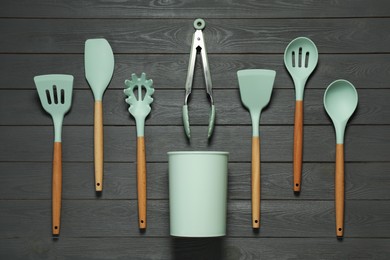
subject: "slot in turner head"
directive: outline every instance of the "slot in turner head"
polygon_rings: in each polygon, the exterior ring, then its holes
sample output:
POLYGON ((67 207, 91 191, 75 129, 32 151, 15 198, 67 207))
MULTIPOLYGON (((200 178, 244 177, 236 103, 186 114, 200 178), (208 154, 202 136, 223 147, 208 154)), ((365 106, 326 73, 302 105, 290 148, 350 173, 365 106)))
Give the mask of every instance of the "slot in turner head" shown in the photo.
POLYGON ((38 93, 42 106, 46 112, 48 112, 52 117, 55 129, 55 141, 60 143, 61 139, 61 131, 62 123, 64 115, 68 112, 71 106, 72 101, 73 81, 74 79, 72 75, 58 74, 50 74, 48 75, 42 75, 34 77, 34 80, 38 93))

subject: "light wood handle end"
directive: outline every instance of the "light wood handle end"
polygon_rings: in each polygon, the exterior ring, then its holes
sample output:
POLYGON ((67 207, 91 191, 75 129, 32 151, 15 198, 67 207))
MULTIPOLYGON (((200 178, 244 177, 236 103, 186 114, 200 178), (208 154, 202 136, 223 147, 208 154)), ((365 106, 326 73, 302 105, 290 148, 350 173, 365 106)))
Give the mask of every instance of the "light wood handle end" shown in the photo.
POLYGON ((146 164, 145 145, 145 141, 143 136, 139 137, 137 137, 137 182, 138 202, 139 224, 139 228, 142 229, 146 229, 146 206, 147 202, 146 191, 146 164))
POLYGON ((252 138, 252 227, 256 229, 260 228, 260 138, 255 136, 253 137, 252 138))
POLYGON ((303 149, 303 101, 299 100, 300 101, 296 101, 295 111, 294 128, 294 144, 293 167, 293 188, 294 192, 300 192, 301 188, 302 165, 303 149))
POLYGON ((60 231, 61 208, 62 181, 62 146, 61 142, 54 142, 53 161, 52 184, 52 235, 59 235, 60 231))
POLYGON ((343 144, 336 144, 336 149, 335 184, 335 197, 336 219, 336 233, 337 237, 342 237, 344 232, 344 176, 344 148, 343 144))
POLYGON ((103 187, 103 160, 104 162, 103 153, 103 118, 102 101, 95 101, 94 130, 94 157, 95 179, 95 187, 96 191, 102 191, 103 187))

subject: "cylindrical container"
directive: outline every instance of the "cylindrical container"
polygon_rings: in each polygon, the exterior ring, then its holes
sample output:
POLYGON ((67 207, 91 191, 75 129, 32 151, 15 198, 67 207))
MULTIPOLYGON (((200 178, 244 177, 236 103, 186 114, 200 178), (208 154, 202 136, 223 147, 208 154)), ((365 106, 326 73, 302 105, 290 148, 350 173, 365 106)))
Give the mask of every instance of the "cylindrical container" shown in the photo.
POLYGON ((170 233, 173 236, 188 237, 211 237, 224 236, 226 232, 227 191, 228 161, 229 152, 202 151, 186 151, 184 152, 168 152, 169 162, 169 195, 170 217, 170 233))

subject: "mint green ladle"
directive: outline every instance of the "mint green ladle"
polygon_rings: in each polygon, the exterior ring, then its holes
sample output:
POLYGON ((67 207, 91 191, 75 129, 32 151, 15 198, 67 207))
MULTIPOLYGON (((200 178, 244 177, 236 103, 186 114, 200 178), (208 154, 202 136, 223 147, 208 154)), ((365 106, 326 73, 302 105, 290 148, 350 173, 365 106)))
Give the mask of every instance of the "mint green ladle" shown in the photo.
POLYGON ((331 83, 326 90, 324 96, 324 107, 333 122, 336 134, 336 155, 335 178, 335 190, 336 224, 336 235, 342 238, 344 229, 343 225, 344 219, 344 145, 343 147, 345 129, 348 121, 356 109, 358 102, 358 95, 354 86, 348 81, 340 79, 331 83))

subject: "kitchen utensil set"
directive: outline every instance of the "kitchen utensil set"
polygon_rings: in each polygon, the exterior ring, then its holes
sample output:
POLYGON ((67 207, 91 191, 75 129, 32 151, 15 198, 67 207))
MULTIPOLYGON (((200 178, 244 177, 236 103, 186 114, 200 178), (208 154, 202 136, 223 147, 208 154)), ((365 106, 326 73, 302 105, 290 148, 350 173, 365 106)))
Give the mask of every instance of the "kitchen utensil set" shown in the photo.
MULTIPOLYGON (((73 75, 42 75, 34 78, 42 106, 52 117, 54 126, 54 143, 52 197, 52 233, 57 236, 60 231, 61 197, 62 183, 61 132, 63 117, 70 108, 72 99, 73 75)), ((271 96, 276 74, 274 70, 256 69, 245 69, 237 72, 241 100, 244 106, 249 110, 252 122, 252 228, 260 228, 260 147, 259 126, 260 116, 263 109, 269 103, 271 96)), ((85 76, 92 90, 95 99, 94 116, 94 147, 95 191, 103 191, 103 134, 102 101, 103 95, 111 80, 114 69, 114 55, 109 43, 104 39, 90 39, 85 42, 85 76)), ((315 69, 318 62, 318 53, 316 45, 309 39, 304 37, 298 37, 288 44, 284 54, 284 63, 294 82, 296 98, 294 129, 293 186, 294 192, 301 192, 301 179, 303 152, 303 103, 304 89, 307 80, 315 69)), ((336 80, 327 87, 324 97, 324 107, 333 122, 336 134, 335 200, 336 210, 336 236, 341 237, 344 231, 344 132, 348 121, 356 109, 358 102, 357 91, 351 83, 345 80, 336 80)), ((146 164, 144 130, 145 120, 151 111, 152 96, 154 92, 153 81, 146 78, 146 74, 142 73, 139 79, 136 74, 131 74, 131 80, 126 80, 124 94, 128 97, 124 100, 130 105, 128 110, 135 119, 137 134, 137 184, 139 229, 146 229, 146 164)), ((188 103, 191 92, 197 51, 201 53, 206 90, 211 106, 208 129, 208 139, 212 135, 214 127, 215 113, 211 79, 204 38, 202 31, 205 27, 205 21, 197 18, 194 22, 195 32, 193 36, 185 88, 185 100, 182 112, 185 133, 187 137, 191 137, 188 109, 188 103)), ((224 225, 219 227, 216 233, 190 229, 182 233, 172 218, 171 226, 176 228, 172 234, 224 234, 224 225)), ((169 154, 170 158, 175 156, 175 165, 181 165, 185 167, 178 172, 179 179, 187 165, 180 164, 177 160, 183 155, 179 152, 169 154)), ((172 216, 182 216, 181 207, 172 204, 176 198, 171 198, 170 207, 176 211, 172 216)), ((177 194, 185 191, 180 188, 170 184, 170 189, 176 189, 169 194, 177 194)), ((196 152, 184 155, 192 157, 197 156, 196 152)), ((221 219, 225 215, 221 209, 221 219)), ((187 201, 179 199, 179 203, 187 201)), ((213 216, 212 211, 207 216, 213 216)), ((212 168, 211 162, 208 166, 212 168)))

